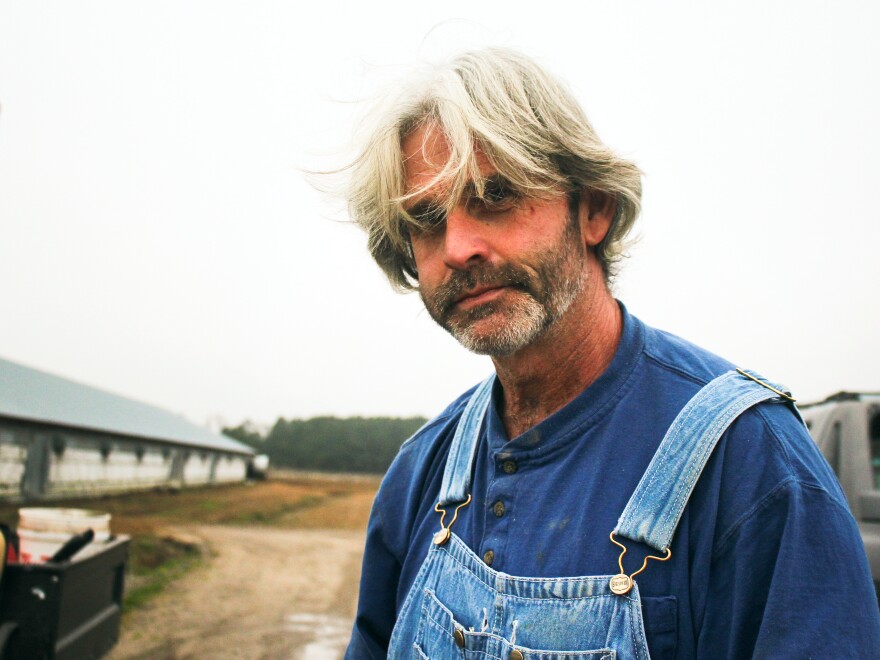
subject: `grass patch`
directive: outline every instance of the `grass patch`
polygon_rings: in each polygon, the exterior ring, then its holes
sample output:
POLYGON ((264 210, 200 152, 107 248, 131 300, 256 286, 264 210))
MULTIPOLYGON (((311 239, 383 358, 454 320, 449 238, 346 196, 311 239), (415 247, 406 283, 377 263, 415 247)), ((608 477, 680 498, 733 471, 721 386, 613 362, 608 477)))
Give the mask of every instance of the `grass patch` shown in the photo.
POLYGON ((142 575, 158 568, 165 564, 177 561, 201 556, 202 552, 198 545, 190 543, 184 543, 172 538, 149 535, 133 537, 130 546, 131 553, 128 568, 133 575, 142 575))
POLYGON ((292 501, 286 502, 267 510, 254 510, 242 512, 229 519, 228 523, 239 525, 245 525, 249 524, 273 526, 278 525, 287 515, 300 511, 318 506, 327 500, 327 496, 308 495, 292 501))
POLYGON ((163 590, 172 582, 203 562, 203 553, 198 546, 179 543, 171 539, 154 536, 141 536, 132 539, 130 561, 128 567, 128 583, 124 599, 124 609, 129 612, 141 606, 163 590))

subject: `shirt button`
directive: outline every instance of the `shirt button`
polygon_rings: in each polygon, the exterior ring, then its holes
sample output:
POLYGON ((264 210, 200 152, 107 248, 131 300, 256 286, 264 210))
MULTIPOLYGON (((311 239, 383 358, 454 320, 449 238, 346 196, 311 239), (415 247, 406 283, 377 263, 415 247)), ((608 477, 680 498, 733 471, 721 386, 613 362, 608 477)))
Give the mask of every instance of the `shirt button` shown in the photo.
POLYGON ((509 657, 509 660, 524 660, 524 656, 523 656, 522 652, 517 649, 513 649, 510 653, 508 657, 509 657))
POLYGON ((507 474, 514 474, 517 470, 517 463, 511 460, 503 462, 502 467, 503 471, 507 474))
POLYGON ((498 519, 504 516, 506 510, 503 502, 499 500, 494 504, 493 509, 494 514, 498 519))
POLYGON ((453 635, 454 641, 456 645, 460 648, 464 648, 465 644, 465 636, 460 628, 456 628, 453 635))
POLYGON ((484 562, 489 566, 491 566, 494 560, 494 550, 487 550, 483 556, 484 562))

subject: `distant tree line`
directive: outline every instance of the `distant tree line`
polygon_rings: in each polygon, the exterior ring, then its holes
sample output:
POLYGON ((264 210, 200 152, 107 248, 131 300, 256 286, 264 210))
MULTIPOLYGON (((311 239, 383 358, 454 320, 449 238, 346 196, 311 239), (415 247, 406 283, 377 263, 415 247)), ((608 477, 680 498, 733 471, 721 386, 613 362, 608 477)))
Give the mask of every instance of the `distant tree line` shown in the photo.
POLYGON ((259 453, 268 454, 271 466, 310 470, 382 474, 386 471, 402 443, 428 420, 424 418, 360 417, 343 418, 333 417, 317 417, 309 419, 279 419, 268 432, 262 432, 249 421, 233 428, 224 428, 223 433, 252 447, 259 453))

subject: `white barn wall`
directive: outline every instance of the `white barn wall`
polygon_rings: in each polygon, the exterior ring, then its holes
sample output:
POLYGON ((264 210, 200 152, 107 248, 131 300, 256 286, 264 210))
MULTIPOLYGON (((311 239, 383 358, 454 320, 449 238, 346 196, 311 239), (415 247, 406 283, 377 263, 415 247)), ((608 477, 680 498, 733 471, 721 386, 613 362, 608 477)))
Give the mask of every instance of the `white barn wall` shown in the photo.
POLYGON ((14 496, 19 494, 21 486, 22 477, 24 473, 27 450, 23 444, 18 443, 15 434, 11 431, 0 429, 0 496, 14 496))
POLYGON ((183 481, 185 485, 196 485, 209 483, 211 475, 211 453, 207 451, 191 451, 184 466, 184 476, 183 481))
POLYGON ((78 431, 60 431, 5 424, 0 418, 0 497, 54 498, 140 490, 164 486, 193 486, 214 483, 230 483, 246 480, 249 457, 208 449, 200 449, 167 443, 108 436, 78 431), (28 468, 33 474, 26 476, 28 468))
POLYGON ((170 458, 163 457, 163 452, 157 448, 149 449, 128 444, 86 442, 73 440, 60 454, 53 451, 50 458, 49 477, 47 495, 65 495, 82 493, 123 491, 155 487, 168 484, 170 475, 170 458), (108 444, 110 451, 104 455, 108 444))
POLYGON ((240 456, 227 455, 225 456, 219 456, 215 467, 214 478, 215 482, 225 483, 245 480, 247 475, 247 467, 248 461, 240 456))

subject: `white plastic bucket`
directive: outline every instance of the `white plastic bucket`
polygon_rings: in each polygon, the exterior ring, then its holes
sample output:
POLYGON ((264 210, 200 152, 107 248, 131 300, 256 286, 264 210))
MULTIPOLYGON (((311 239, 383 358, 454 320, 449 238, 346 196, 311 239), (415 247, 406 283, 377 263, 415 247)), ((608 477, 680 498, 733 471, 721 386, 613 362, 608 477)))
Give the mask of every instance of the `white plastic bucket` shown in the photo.
POLYGON ((19 513, 19 525, 17 529, 20 541, 20 563, 41 563, 47 561, 73 536, 81 533, 90 528, 94 531, 95 537, 92 543, 81 551, 82 555, 90 554, 90 549, 98 550, 97 544, 106 542, 110 537, 110 513, 80 509, 58 508, 20 508, 19 513))

